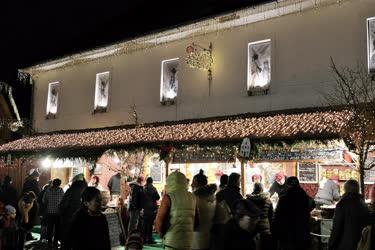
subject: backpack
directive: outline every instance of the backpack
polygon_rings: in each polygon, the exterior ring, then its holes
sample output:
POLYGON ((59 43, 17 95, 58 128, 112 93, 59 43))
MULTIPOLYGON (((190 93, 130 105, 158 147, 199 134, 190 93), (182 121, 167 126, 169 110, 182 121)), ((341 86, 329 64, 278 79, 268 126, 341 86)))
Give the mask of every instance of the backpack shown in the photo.
POLYGON ((140 230, 134 229, 136 230, 132 230, 129 234, 129 236, 126 243, 126 250, 142 250, 143 248, 143 239, 142 234, 140 230))
POLYGON ((370 226, 366 226, 362 231, 361 239, 360 240, 357 247, 357 250, 370 250, 371 248, 371 237, 372 225, 368 225, 370 226))

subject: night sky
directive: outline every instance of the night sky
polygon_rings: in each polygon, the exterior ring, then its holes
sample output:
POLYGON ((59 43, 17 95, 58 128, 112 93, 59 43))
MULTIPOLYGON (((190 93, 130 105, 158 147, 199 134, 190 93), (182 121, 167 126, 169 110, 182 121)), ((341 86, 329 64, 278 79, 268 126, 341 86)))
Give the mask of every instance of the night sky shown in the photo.
POLYGON ((1 60, 0 75, 0 81, 4 81, 12 85, 15 84, 17 69, 94 48, 146 34, 192 22, 192 20, 204 18, 249 6, 254 6, 263 2, 270 2, 270 0, 194 0, 187 1, 181 0, 174 1, 170 0, 155 1, 151 0, 117 1, 109 0, 99 2, 95 1, 71 0, 58 1, 36 0, 2 0, 0 4, 0 55, 1 60))

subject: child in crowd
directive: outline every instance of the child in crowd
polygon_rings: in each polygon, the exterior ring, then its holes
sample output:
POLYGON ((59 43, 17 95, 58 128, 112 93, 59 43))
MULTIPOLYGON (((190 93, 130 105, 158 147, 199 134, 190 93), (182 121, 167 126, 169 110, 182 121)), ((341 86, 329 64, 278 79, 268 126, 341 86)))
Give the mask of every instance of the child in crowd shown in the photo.
POLYGON ((7 205, 6 207, 5 205, 5 214, 2 219, 2 224, 3 226, 1 242, 2 250, 12 250, 17 248, 18 240, 18 236, 17 232, 18 228, 15 218, 16 218, 16 209, 12 206, 11 205, 7 205))

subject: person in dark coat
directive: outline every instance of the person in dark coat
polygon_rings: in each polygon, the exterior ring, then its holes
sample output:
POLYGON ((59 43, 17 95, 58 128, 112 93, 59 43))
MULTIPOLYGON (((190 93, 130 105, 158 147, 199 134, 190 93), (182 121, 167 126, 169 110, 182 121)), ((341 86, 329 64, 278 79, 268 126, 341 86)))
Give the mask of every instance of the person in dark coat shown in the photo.
POLYGON ((144 221, 143 226, 143 232, 144 242, 149 244, 153 244, 155 243, 152 237, 153 225, 156 217, 157 209, 157 202, 160 198, 160 197, 156 189, 153 185, 153 179, 149 176, 146 181, 146 185, 145 185, 143 190, 144 192, 144 200, 143 209, 144 207, 143 217, 144 221))
POLYGON ((253 193, 247 196, 247 199, 253 202, 262 212, 261 217, 260 215, 260 220, 257 226, 257 230, 259 231, 261 239, 261 249, 274 249, 271 235, 270 224, 272 222, 273 214, 273 208, 272 203, 269 197, 269 193, 263 192, 263 185, 260 183, 255 183, 254 186, 253 193))
POLYGON ((233 205, 233 218, 228 221, 224 228, 220 241, 221 250, 255 250, 256 248, 254 238, 258 232, 257 233, 256 227, 262 213, 251 200, 241 199, 236 201, 233 205))
POLYGON ((1 199, 4 204, 14 206, 12 207, 17 208, 18 196, 17 190, 11 185, 12 183, 12 178, 9 176, 5 176, 3 185, 1 187, 1 199))
POLYGON ((128 230, 129 234, 132 230, 136 229, 139 229, 139 225, 140 213, 143 208, 144 196, 143 190, 142 183, 144 180, 142 176, 139 176, 136 181, 129 184, 131 189, 130 197, 129 202, 129 221, 128 230))
POLYGON ((18 205, 20 213, 19 224, 19 243, 18 248, 19 250, 23 250, 26 239, 26 235, 29 234, 36 223, 38 215, 38 209, 39 209, 35 194, 31 191, 24 193, 19 201, 18 205))
POLYGON ((23 183, 23 188, 22 192, 23 194, 27 192, 31 191, 35 194, 38 199, 39 196, 41 191, 39 185, 39 174, 37 170, 34 170, 25 180, 24 185, 23 183))
POLYGON ((229 207, 233 212, 233 206, 236 201, 243 198, 241 194, 240 193, 240 175, 237 173, 232 173, 229 177, 227 187, 220 191, 216 194, 217 203, 223 202, 224 200, 229 207))
POLYGON ((219 191, 223 190, 227 186, 229 178, 228 175, 224 174, 220 177, 220 180, 219 191))
POLYGON ((109 250, 111 249, 109 231, 108 224, 105 215, 101 213, 101 209, 102 199, 100 191, 94 187, 87 187, 82 194, 82 205, 80 209, 75 214, 70 227, 69 233, 69 237, 71 240, 71 250, 77 250, 92 249, 109 250))
POLYGON ((273 222, 271 226, 271 231, 274 237, 277 241, 281 250, 304 250, 309 249, 310 243, 310 212, 315 208, 315 203, 313 199, 308 196, 304 190, 300 187, 298 179, 295 177, 289 177, 286 182, 287 188, 286 192, 280 197, 278 204, 276 208, 273 222))
POLYGON ((333 226, 329 240, 328 247, 329 250, 357 250, 357 245, 360 239, 363 228, 368 224, 370 224, 369 217, 370 213, 368 208, 359 192, 359 183, 354 180, 350 180, 345 183, 344 187, 345 193, 336 206, 334 214, 333 222, 333 226))
POLYGON ((62 224, 61 231, 62 249, 69 249, 70 245, 68 234, 68 229, 73 217, 75 213, 81 206, 81 198, 83 190, 87 187, 87 183, 82 180, 78 180, 73 182, 71 186, 66 192, 63 197, 61 202, 59 208, 61 219, 61 226, 62 224))

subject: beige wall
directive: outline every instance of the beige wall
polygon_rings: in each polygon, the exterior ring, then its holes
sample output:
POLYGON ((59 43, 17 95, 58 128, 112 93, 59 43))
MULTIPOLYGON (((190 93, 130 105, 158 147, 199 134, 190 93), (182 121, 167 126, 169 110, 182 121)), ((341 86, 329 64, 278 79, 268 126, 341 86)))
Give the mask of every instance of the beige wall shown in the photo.
POLYGON ((329 57, 332 56, 338 64, 350 66, 359 61, 367 65, 366 18, 375 16, 375 3, 371 0, 352 0, 303 12, 268 20, 191 39, 181 40, 147 50, 105 58, 95 61, 39 73, 33 76, 35 84, 34 99, 34 127, 39 132, 112 126, 133 123, 130 113, 130 106, 135 103, 141 122, 145 123, 226 115, 249 112, 257 112, 316 106, 322 105, 320 92, 327 90, 333 83, 332 75, 329 70, 329 57), (247 96, 246 87, 247 71, 247 43, 268 38, 272 39, 272 80, 269 94, 261 96, 247 96), (177 105, 163 106, 159 103, 161 60, 180 57, 178 78, 179 80, 177 105), (214 60, 212 89, 211 96, 208 96, 207 72, 189 68, 185 62, 185 48, 193 41, 205 46, 212 42, 214 60), (111 71, 110 96, 110 107, 107 113, 92 114, 94 106, 95 80, 96 73, 111 71), (45 120, 48 82, 60 81, 61 86, 57 119, 45 120))

